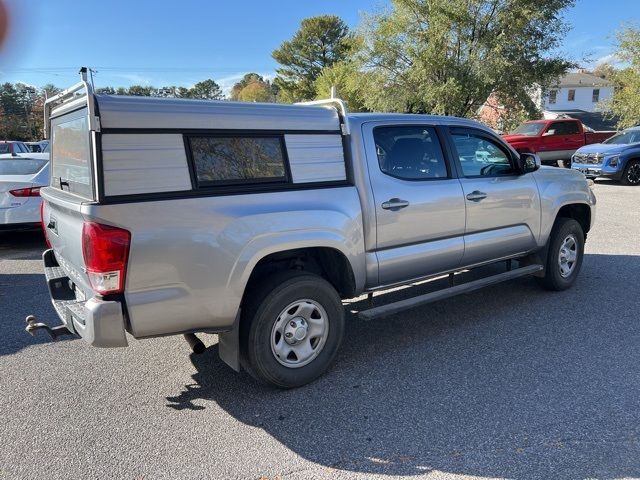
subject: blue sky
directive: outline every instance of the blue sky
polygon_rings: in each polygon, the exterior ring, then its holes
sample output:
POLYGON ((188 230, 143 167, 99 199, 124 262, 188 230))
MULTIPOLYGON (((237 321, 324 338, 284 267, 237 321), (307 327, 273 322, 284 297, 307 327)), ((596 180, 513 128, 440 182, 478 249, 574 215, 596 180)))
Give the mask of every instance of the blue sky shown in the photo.
MULTIPOLYGON (((270 52, 295 32, 303 18, 320 14, 337 14, 353 27, 357 26, 364 12, 372 12, 386 5, 386 0, 246 0, 242 1, 196 0, 165 1, 157 0, 3 0, 9 3, 14 27, 0 55, 0 81, 23 82, 38 86, 50 83, 66 87, 77 81, 77 68, 84 64, 99 70, 95 80, 97 86, 125 86, 137 84, 189 86, 202 79, 212 78, 227 89, 246 72, 253 71, 272 76, 277 65, 270 52)), ((602 0, 577 0, 576 6, 566 12, 565 18, 574 26, 565 40, 563 50, 587 67, 592 65, 612 54, 615 30, 625 21, 640 19, 640 0, 611 0, 604 6, 602 0), (590 65, 581 60, 590 57, 590 65)))

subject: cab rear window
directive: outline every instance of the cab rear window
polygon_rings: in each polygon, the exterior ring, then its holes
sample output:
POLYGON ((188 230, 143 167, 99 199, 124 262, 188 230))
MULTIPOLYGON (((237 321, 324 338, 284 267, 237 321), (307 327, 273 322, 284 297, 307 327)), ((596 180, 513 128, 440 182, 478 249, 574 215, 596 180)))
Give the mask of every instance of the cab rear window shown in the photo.
POLYGON ((88 198, 93 198, 90 137, 87 113, 86 108, 51 120, 52 139, 51 144, 51 164, 52 168, 51 179, 51 186, 66 191, 88 198))

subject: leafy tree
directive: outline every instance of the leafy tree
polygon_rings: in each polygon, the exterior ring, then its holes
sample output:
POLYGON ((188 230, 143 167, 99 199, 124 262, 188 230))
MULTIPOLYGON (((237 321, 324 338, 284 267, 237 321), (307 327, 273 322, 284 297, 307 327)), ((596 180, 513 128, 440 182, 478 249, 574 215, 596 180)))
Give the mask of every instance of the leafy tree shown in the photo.
POLYGON ((534 108, 526 90, 536 84, 547 90, 573 64, 555 52, 568 28, 560 17, 562 10, 572 5, 575 0, 393 0, 389 11, 370 17, 364 29, 364 46, 358 55, 368 73, 363 86, 366 90, 365 103, 368 109, 468 116, 473 116, 492 92, 516 102, 520 108, 534 108))
POLYGON ((256 73, 246 73, 241 80, 234 84, 231 90, 230 95, 231 100, 238 100, 241 91, 251 83, 256 82, 265 82, 262 76, 256 73))
POLYGON ((339 62, 324 68, 314 83, 315 91, 315 97, 318 99, 325 99, 330 97, 332 87, 336 87, 337 93, 340 98, 346 102, 350 111, 366 111, 365 91, 360 87, 366 80, 367 73, 360 71, 353 62, 339 62))
POLYGON ((223 94, 221 88, 213 79, 208 79, 197 83, 189 89, 187 94, 188 98, 193 98, 214 100, 218 100, 223 98, 223 94))
POLYGON ((276 100, 278 90, 269 80, 265 80, 262 76, 256 73, 248 73, 232 87, 230 94, 230 99, 234 100, 252 102, 268 102, 276 100))
POLYGON ((604 109, 609 110, 612 116, 618 118, 618 128, 625 128, 640 124, 640 27, 629 26, 617 33, 617 48, 616 57, 627 65, 619 70, 609 69, 609 78, 614 82, 614 93, 612 99, 602 102, 604 109))
POLYGON ((155 89, 151 86, 131 85, 126 91, 126 95, 135 96, 152 96, 155 89))
POLYGON ((278 75, 274 82, 280 90, 281 98, 286 101, 309 100, 315 98, 315 88, 314 83, 324 68, 346 59, 352 50, 353 40, 347 25, 338 16, 328 15, 309 17, 303 20, 299 29, 294 35, 292 39, 284 42, 272 53, 273 58, 283 66, 276 70, 278 75))
POLYGON ((250 83, 239 92, 238 96, 238 100, 248 102, 268 102, 274 100, 274 96, 268 83, 255 81, 250 83))
POLYGON ((105 94, 114 95, 116 94, 116 90, 112 87, 108 86, 107 87, 103 87, 99 88, 96 89, 96 93, 101 94, 105 94))

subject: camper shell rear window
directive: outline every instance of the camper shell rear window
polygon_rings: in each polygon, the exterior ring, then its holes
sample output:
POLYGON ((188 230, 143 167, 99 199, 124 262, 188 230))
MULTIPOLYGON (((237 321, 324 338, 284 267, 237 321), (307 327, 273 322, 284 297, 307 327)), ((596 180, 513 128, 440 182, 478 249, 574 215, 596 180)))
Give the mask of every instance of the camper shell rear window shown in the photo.
POLYGON ((51 119, 51 186, 89 199, 94 198, 93 180, 93 170, 91 152, 91 144, 87 110, 85 108, 51 119))

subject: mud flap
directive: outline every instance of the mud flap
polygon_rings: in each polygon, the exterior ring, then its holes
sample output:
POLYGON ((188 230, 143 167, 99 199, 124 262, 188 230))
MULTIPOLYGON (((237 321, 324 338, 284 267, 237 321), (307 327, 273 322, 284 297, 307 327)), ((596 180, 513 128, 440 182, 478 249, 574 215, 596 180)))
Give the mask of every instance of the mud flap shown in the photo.
POLYGON ((239 345, 239 333, 240 311, 239 309, 234 322, 233 327, 230 331, 218 334, 219 356, 221 360, 234 370, 238 372, 240 371, 239 345))

